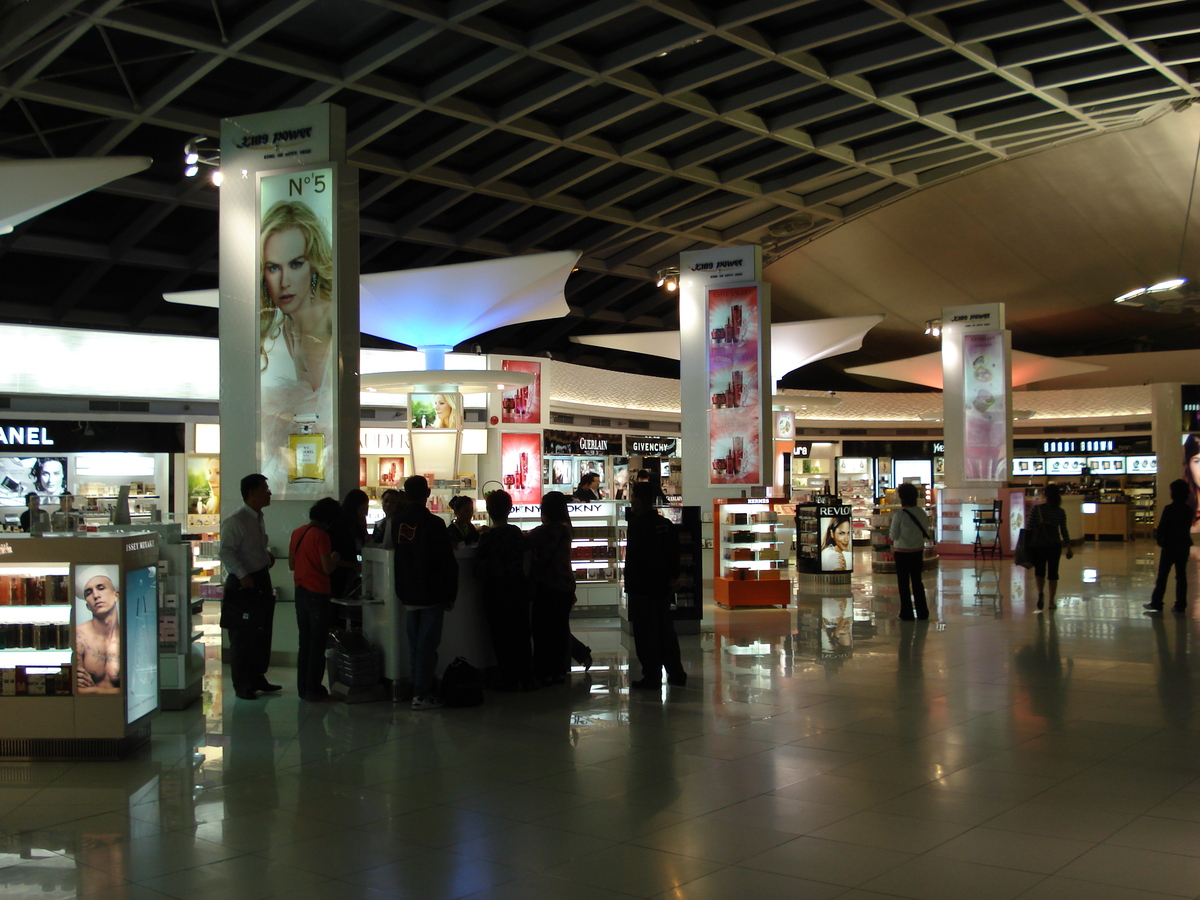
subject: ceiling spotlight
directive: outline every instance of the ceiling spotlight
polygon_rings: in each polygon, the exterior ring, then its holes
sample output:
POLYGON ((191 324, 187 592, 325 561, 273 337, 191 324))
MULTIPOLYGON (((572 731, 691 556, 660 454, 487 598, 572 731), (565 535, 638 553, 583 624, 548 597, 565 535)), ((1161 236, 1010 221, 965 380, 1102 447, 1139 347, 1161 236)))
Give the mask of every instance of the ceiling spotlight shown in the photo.
POLYGON ((658 277, 657 284, 658 287, 664 287, 669 291, 677 291, 680 272, 678 267, 671 266, 659 269, 657 273, 658 277))
POLYGON ((198 172, 198 165, 189 165, 185 170, 185 177, 194 177, 198 172))
POLYGON ((935 319, 926 320, 924 334, 929 336, 940 337, 942 329, 942 320, 939 318, 935 319))
POLYGON ((199 154, 194 151, 185 153, 185 163, 189 165, 194 165, 198 163, 199 159, 199 154))
POLYGON ((211 175, 211 181, 214 186, 220 187, 223 182, 223 172, 219 169, 215 169, 211 175))
MULTIPOLYGON (((219 148, 205 152, 204 143, 210 139, 203 135, 197 135, 188 141, 184 147, 185 177, 193 177, 199 172, 199 166, 203 165, 218 168, 220 164, 220 157, 219 148)), ((211 182, 219 187, 221 181, 215 176, 211 182)))

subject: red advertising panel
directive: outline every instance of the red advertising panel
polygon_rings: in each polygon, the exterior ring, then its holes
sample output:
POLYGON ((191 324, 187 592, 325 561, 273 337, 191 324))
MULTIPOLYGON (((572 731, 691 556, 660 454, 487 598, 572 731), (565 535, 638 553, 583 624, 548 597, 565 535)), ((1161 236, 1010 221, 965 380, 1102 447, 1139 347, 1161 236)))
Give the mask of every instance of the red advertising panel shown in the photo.
POLYGON ((970 481, 1006 481, 1008 476, 1006 387, 1007 375, 1005 370, 1004 337, 1003 332, 964 333, 962 341, 965 414, 964 419, 964 478, 970 481))
POLYGON ((762 379, 760 294, 758 285, 745 285, 740 287, 710 288, 707 293, 710 485, 758 485, 763 483, 761 442, 762 438, 761 401, 762 379))
POLYGON ((514 503, 539 503, 541 499, 542 485, 541 434, 502 433, 501 438, 501 480, 505 489, 511 496, 514 503))
POLYGON ((540 383, 541 363, 533 361, 502 360, 501 366, 504 371, 524 372, 532 374, 534 378, 531 384, 525 387, 503 392, 501 396, 501 419, 504 424, 541 424, 540 383))

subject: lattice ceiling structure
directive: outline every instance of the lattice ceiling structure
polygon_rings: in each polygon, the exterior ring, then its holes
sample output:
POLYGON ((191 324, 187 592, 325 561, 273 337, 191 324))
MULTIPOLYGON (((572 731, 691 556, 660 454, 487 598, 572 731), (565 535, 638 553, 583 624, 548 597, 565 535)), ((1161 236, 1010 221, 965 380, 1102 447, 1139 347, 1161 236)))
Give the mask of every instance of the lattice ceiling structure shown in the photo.
POLYGON ((552 353, 569 361, 673 376, 675 363, 570 343, 570 334, 678 328, 674 297, 655 287, 655 273, 686 249, 759 241, 774 261, 848 221, 943 181, 1062 143, 1141 125, 1200 95, 1200 3, 1102 0, 847 0, 707 2, 660 0, 0 0, 0 158, 150 155, 154 167, 41 215, 0 240, 0 320, 215 335, 215 311, 166 305, 162 292, 212 288, 217 276, 217 188, 183 176, 182 145, 195 135, 216 135, 221 117, 325 101, 347 108, 351 162, 360 168, 362 264, 365 273, 541 251, 580 248, 584 256, 568 284, 569 319, 502 328, 474 341, 490 352, 552 353))

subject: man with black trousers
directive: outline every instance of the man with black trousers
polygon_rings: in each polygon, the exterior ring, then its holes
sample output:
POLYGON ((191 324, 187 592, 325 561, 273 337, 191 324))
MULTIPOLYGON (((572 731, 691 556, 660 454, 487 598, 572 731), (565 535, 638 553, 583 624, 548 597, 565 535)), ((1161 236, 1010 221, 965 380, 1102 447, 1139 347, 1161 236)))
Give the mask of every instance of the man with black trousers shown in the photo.
POLYGON ((437 709, 445 704, 433 691, 444 613, 453 609, 458 589, 458 564, 443 520, 425 508, 430 492, 427 479, 419 474, 405 480, 404 491, 410 502, 396 513, 394 527, 395 555, 395 591, 406 612, 406 624, 413 689, 412 710, 437 709))
POLYGON ((642 678, 629 683, 635 689, 660 689, 664 667, 669 685, 682 687, 688 680, 681 661, 679 644, 671 615, 670 605, 680 567, 678 538, 675 527, 654 508, 656 489, 650 482, 638 482, 633 485, 631 502, 627 522, 627 541, 624 574, 636 654, 642 670, 642 678))
POLYGON ((271 503, 272 495, 265 476, 251 473, 242 479, 240 485, 244 506, 222 522, 220 559, 226 571, 221 626, 229 631, 231 677, 236 697, 246 700, 257 700, 257 692, 278 692, 283 686, 269 683, 266 678, 270 658, 275 600, 269 571, 275 560, 269 550, 262 510, 271 503), (253 625, 232 615, 233 610, 254 615, 253 625))
POLYGON ((1192 546, 1191 527, 1194 516, 1191 508, 1188 504, 1189 486, 1184 479, 1176 479, 1169 487, 1172 502, 1163 509, 1156 532, 1156 539, 1161 551, 1157 576, 1150 602, 1143 607, 1152 614, 1163 612, 1167 582, 1171 569, 1175 570, 1175 596, 1174 613, 1185 613, 1187 605, 1187 566, 1192 546))

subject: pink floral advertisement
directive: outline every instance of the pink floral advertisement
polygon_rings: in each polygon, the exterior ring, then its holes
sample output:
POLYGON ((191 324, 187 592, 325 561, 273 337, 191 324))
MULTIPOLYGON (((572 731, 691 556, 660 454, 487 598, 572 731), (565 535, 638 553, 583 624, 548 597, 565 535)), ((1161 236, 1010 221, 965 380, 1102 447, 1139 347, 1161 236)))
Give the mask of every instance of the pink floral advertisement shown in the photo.
POLYGON ((525 387, 503 392, 501 396, 501 421, 505 424, 541 424, 540 379, 541 363, 533 361, 502 360, 501 367, 506 371, 529 373, 534 376, 532 383, 525 387))
POLYGON ((760 485, 764 476, 761 468, 763 432, 761 393, 760 295, 757 284, 737 287, 711 288, 707 290, 707 308, 708 360, 710 485, 760 485))
POLYGON ((502 433, 501 438, 501 481, 505 490, 510 494, 514 503, 540 503, 542 488, 541 434, 502 433))
POLYGON ((973 481, 1006 481, 1008 474, 1006 387, 1007 375, 1005 368, 1003 332, 985 332, 964 334, 962 341, 965 413, 964 418, 964 478, 973 481))

